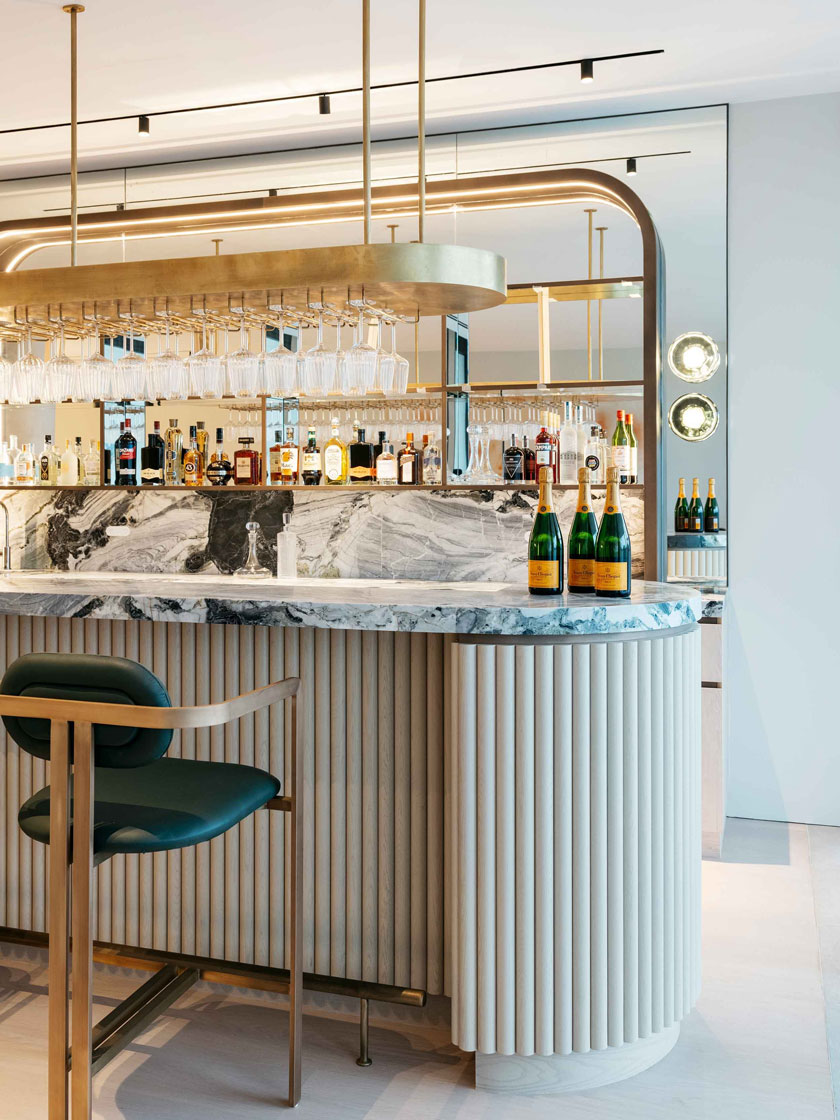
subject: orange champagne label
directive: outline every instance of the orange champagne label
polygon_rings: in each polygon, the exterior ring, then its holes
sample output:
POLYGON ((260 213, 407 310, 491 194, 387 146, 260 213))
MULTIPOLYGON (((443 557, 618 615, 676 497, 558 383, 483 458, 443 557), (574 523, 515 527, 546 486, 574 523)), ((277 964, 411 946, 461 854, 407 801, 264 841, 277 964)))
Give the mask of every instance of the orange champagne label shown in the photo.
POLYGON ((544 588, 560 588, 560 568, 559 561, 535 560, 528 560, 528 579, 529 587, 544 588))
POLYGON ((594 558, 585 559, 572 559, 570 558, 568 562, 568 583, 570 587, 574 586, 581 587, 592 587, 595 583, 595 562, 594 558))
POLYGON ((627 580, 627 562, 614 562, 598 561, 595 566, 595 584, 596 590, 607 591, 624 591, 628 589, 627 580))

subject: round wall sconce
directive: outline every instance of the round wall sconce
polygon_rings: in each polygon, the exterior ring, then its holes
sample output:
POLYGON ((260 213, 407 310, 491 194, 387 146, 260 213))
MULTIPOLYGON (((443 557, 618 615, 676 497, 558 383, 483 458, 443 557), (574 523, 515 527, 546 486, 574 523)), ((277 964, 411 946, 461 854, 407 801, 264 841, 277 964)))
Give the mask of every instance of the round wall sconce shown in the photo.
POLYGON ((688 382, 702 382, 710 378, 717 370, 720 364, 720 352, 713 338, 699 332, 688 332, 677 337, 671 345, 668 352, 668 362, 671 369, 676 376, 688 382))
POLYGON ((679 397, 671 406, 668 415, 669 428, 681 438, 693 442, 702 441, 710 437, 716 430, 719 420, 719 412, 713 401, 707 396, 697 393, 691 393, 679 397))

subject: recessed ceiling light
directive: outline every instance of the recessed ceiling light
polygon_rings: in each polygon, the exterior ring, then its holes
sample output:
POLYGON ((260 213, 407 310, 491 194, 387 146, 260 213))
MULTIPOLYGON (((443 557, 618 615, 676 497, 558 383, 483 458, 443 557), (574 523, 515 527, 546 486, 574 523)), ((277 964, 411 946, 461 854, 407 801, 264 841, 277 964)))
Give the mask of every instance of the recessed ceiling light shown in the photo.
POLYGON ((594 65, 593 60, 587 59, 580 62, 580 78, 581 82, 592 82, 594 79, 594 65))
POLYGON ((629 157, 626 162, 626 173, 628 176, 637 174, 637 162, 635 157, 629 157))
POLYGON ((146 115, 140 115, 138 119, 138 132, 142 134, 150 134, 150 118, 146 115))

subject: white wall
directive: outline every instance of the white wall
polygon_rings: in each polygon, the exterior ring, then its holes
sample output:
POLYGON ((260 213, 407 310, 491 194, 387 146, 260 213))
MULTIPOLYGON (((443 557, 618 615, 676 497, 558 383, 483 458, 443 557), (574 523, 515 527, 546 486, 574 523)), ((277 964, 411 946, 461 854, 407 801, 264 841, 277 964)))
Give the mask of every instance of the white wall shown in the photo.
POLYGON ((835 497, 839 458, 834 424, 840 407, 840 376, 836 344, 840 284, 840 93, 732 106, 730 140, 730 311, 729 442, 730 574, 727 684, 730 756, 728 815, 840 825, 840 593, 840 514, 835 497))

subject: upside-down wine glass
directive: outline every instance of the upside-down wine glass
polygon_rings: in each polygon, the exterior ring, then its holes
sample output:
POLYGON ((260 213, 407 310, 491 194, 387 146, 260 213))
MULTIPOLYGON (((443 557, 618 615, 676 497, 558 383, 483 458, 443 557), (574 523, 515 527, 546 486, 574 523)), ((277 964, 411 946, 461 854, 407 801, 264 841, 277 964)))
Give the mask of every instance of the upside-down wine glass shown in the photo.
POLYGON ((240 344, 238 349, 227 355, 227 375, 229 392, 234 396, 245 397, 255 397, 258 391, 259 369, 258 355, 251 351, 248 344, 248 330, 244 313, 240 319, 240 344))
POLYGON ((202 347, 190 355, 186 361, 188 393, 204 399, 220 399, 224 394, 224 372, 222 360, 207 345, 207 320, 202 318, 202 347))
POLYGON ((59 329, 59 342, 56 351, 45 364, 44 390, 42 396, 42 402, 58 403, 68 399, 80 399, 80 388, 78 373, 78 364, 66 355, 64 324, 61 322, 59 329))

